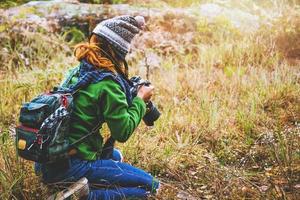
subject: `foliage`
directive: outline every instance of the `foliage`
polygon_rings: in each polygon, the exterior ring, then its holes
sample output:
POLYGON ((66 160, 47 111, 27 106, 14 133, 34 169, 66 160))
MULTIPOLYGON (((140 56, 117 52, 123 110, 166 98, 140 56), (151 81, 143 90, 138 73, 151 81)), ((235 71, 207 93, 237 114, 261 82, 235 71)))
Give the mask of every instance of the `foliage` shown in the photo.
MULTIPOLYGON (((298 53, 299 43, 299 10, 294 6, 283 12, 282 16, 262 25, 259 30, 253 32, 240 30, 234 27, 229 20, 222 16, 210 21, 200 17, 194 17, 167 12, 159 16, 151 16, 148 22, 150 30, 137 37, 133 45, 132 53, 128 58, 131 75, 138 74, 146 77, 146 65, 150 67, 150 79, 156 88, 156 94, 153 100, 163 114, 153 129, 142 124, 128 142, 118 146, 124 153, 126 161, 144 169, 159 177, 162 182, 162 188, 158 199, 235 199, 295 199, 299 196, 300 152, 300 104, 299 57, 298 53)), ((0 181, 1 199, 42 199, 50 194, 33 174, 32 163, 15 158, 11 128, 17 121, 17 114, 21 103, 59 83, 65 71, 76 63, 71 54, 68 41, 79 42, 83 36, 75 29, 65 33, 65 37, 39 32, 22 31, 13 33, 6 27, 17 26, 10 21, 0 24, 1 49, 0 110, 0 181), (24 58, 30 59, 27 66, 24 58), (72 38, 66 38, 69 33, 72 38)), ((104 127, 105 134, 108 135, 108 128, 104 127)))
POLYGON ((62 36, 64 40, 68 42, 70 44, 76 44, 83 41, 85 38, 85 36, 83 32, 75 27, 71 27, 71 28, 66 29, 62 36))
POLYGON ((125 0, 80 0, 80 2, 88 3, 97 4, 106 4, 104 3, 109 4, 120 4, 125 2, 125 0))
POLYGON ((199 5, 201 3, 206 3, 211 1, 203 0, 188 0, 178 1, 166 0, 162 0, 165 2, 169 5, 173 7, 188 7, 196 5, 199 5))
POLYGON ((29 2, 29 0, 0 0, 0 9, 12 7, 25 3, 29 2))
POLYGON ((62 38, 56 37, 58 36, 47 33, 44 29, 39 29, 39 32, 33 32, 22 26, 16 22, 8 22, 3 16, 1 20, 2 22, 0 28, 1 29, 0 36, 0 44, 2 48, 0 50, 0 64, 1 62, 0 70, 8 70, 12 72, 18 69, 40 67, 42 68, 46 66, 48 62, 56 57, 56 53, 61 51, 65 53, 65 55, 70 53, 69 47, 62 42, 62 38))

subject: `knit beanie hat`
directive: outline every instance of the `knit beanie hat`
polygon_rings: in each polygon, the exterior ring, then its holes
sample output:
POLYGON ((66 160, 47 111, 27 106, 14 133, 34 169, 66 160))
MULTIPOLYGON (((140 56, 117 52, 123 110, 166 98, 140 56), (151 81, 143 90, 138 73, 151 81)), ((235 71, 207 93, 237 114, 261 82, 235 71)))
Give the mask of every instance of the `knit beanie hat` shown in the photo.
POLYGON ((108 43, 112 45, 118 55, 123 59, 125 59, 125 57, 129 50, 130 44, 134 36, 140 32, 144 27, 145 26, 145 22, 144 17, 140 16, 133 17, 128 15, 122 15, 124 16, 120 16, 105 20, 98 24, 92 32, 97 35, 104 38, 108 43))

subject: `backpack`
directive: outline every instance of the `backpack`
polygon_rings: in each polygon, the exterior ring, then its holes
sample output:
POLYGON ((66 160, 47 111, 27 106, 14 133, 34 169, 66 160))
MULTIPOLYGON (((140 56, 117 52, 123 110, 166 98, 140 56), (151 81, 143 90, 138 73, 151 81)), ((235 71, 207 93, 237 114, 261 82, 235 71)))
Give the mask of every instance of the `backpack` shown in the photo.
MULTIPOLYGON (((68 77, 60 87, 54 88, 51 92, 41 94, 29 102, 22 105, 20 112, 19 121, 20 125, 16 127, 16 147, 18 155, 22 158, 40 163, 53 163, 60 160, 65 159, 76 153, 75 146, 91 135, 98 132, 101 125, 100 122, 92 129, 92 131, 76 141, 70 144, 68 140, 68 135, 70 127, 70 116, 73 111, 73 98, 77 91, 91 83, 95 83, 101 81, 106 78, 110 78, 118 83, 121 87, 126 95, 127 102, 131 103, 131 98, 130 85, 126 81, 110 72, 103 70, 89 71, 94 67, 82 60, 80 66, 73 69, 68 77), (69 84, 75 75, 80 76, 80 70, 87 72, 70 90, 69 84)), ((110 152, 112 149, 110 142, 110 152)))
POLYGON ((60 158, 64 158, 68 148, 69 148, 69 144, 66 139, 66 135, 69 129, 70 113, 73 99, 72 94, 60 92, 58 93, 54 92, 41 94, 30 102, 24 104, 21 108, 19 121, 20 125, 16 127, 16 142, 18 155, 25 159, 41 163, 45 163, 53 161, 60 158))
MULTIPOLYGON (((74 152, 72 148, 75 144, 77 144, 98 130, 98 125, 88 134, 71 144, 69 142, 67 138, 70 126, 70 115, 73 110, 73 96, 78 90, 71 92, 68 90, 63 89, 63 87, 55 88, 50 92, 41 94, 29 102, 23 104, 20 110, 19 124, 16 128, 16 147, 18 155, 24 159, 41 163, 52 163, 62 159, 68 158, 74 152)), ((76 67, 63 85, 70 81, 72 77, 76 74, 78 69, 76 67)))

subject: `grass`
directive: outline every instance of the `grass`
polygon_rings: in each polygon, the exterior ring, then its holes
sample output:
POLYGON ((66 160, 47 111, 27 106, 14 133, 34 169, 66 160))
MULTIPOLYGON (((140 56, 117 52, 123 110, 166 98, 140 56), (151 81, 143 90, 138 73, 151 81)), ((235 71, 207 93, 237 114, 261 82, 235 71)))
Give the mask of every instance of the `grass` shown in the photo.
MULTIPOLYGON (((271 24, 263 25, 256 32, 244 32, 235 28, 225 17, 219 17, 210 23, 201 17, 181 16, 167 12, 158 17, 151 17, 148 22, 150 31, 136 38, 132 55, 128 58, 132 75, 139 74, 146 78, 145 65, 150 65, 150 79, 156 88, 156 94, 153 100, 163 114, 152 129, 142 124, 129 141, 118 146, 124 153, 127 162, 144 169, 157 176, 162 182, 162 189, 157 199, 194 199, 295 199, 299 196, 300 168, 300 114, 299 17, 299 9, 293 4, 287 11, 282 12, 282 16, 273 20, 271 24), (147 64, 143 57, 147 55, 147 64)), ((40 199, 50 195, 46 187, 40 184, 39 180, 33 173, 32 163, 23 160, 16 157, 10 128, 17 122, 18 113, 21 103, 27 101, 44 90, 48 90, 60 82, 65 71, 76 63, 72 55, 69 41, 75 41, 70 38, 65 42, 66 35, 62 36, 29 31, 13 32, 8 27, 15 25, 7 21, 0 35, 2 48, 0 52, 1 67, 0 92, 0 130, 1 134, 0 157, 0 199, 40 199)), ((107 126, 104 132, 108 132, 107 126)))
POLYGON ((1 0, 0 9, 3 9, 16 6, 23 4, 28 2, 30 0, 12 0, 14 1, 10 0, 1 0))

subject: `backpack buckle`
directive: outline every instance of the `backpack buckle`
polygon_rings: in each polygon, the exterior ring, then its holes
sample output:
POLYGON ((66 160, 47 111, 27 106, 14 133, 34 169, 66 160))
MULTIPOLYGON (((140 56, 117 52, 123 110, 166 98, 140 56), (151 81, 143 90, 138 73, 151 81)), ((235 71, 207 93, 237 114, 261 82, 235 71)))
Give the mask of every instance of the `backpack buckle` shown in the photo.
POLYGON ((62 95, 62 104, 66 109, 68 105, 68 100, 66 96, 64 95, 62 95))

